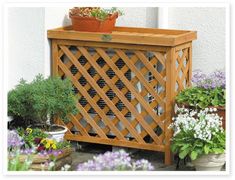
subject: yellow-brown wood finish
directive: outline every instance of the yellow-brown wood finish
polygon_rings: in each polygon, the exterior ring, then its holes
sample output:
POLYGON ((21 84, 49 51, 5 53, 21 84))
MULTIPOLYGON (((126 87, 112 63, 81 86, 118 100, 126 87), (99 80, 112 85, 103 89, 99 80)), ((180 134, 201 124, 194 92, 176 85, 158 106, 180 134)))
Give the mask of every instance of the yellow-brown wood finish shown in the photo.
POLYGON ((57 124, 62 124, 67 126, 69 130, 66 134, 66 139, 71 140, 126 147, 165 152, 165 164, 171 164, 170 140, 172 133, 168 127, 171 122, 173 111, 174 99, 177 93, 191 84, 190 82, 192 74, 192 40, 196 39, 196 31, 138 28, 116 27, 111 34, 94 33, 73 31, 70 26, 48 30, 48 36, 52 41, 52 75, 70 79, 79 97, 77 107, 81 113, 70 116, 71 121, 65 125, 61 120, 57 120, 57 124), (86 100, 86 105, 80 102, 81 97, 86 100), (80 78, 85 79, 85 84, 81 83, 80 78), (101 100, 105 106, 98 105, 101 100), (113 93, 112 98, 108 95, 111 91, 113 93), (108 40, 101 38, 108 35, 108 40), (79 60, 82 58, 86 60, 83 63, 79 60), (121 62, 124 63, 121 67, 117 64, 121 62), (117 104, 123 103, 121 109, 117 104), (112 71, 112 77, 108 72, 112 71), (99 64, 102 59, 103 65, 99 64), (126 97, 129 92, 130 98, 126 97), (121 88, 117 83, 122 84, 121 88), (103 81, 102 85, 98 82, 103 81), (95 92, 92 96, 91 91, 95 92), (112 112, 112 115, 107 113, 112 112))

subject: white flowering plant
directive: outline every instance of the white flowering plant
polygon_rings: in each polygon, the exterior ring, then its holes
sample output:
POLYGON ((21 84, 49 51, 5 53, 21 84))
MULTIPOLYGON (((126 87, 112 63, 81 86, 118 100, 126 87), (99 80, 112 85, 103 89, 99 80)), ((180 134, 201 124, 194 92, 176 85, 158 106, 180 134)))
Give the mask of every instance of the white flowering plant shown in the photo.
POLYGON ((206 108, 202 110, 198 111, 188 109, 184 108, 179 108, 177 111, 177 116, 172 119, 174 121, 170 124, 169 128, 173 129, 174 133, 172 138, 171 149, 173 153, 177 153, 182 160, 188 155, 193 160, 197 159, 200 155, 212 153, 215 154, 220 154, 225 152, 225 132, 222 126, 222 117, 219 117, 217 113, 216 114, 217 108, 206 108))

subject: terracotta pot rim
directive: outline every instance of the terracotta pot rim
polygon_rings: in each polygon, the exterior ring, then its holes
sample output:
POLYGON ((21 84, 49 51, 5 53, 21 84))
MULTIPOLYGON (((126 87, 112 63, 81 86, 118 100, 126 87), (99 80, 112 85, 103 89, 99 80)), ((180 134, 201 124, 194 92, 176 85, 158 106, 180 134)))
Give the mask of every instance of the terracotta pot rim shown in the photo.
MULTIPOLYGON (((73 17, 73 19, 88 20, 92 20, 95 21, 93 20, 98 21, 103 22, 103 21, 98 19, 94 17, 84 17, 76 15, 73 15, 69 14, 69 16, 72 20, 73 17)), ((103 20, 105 21, 114 19, 118 18, 118 13, 113 13, 115 14, 110 14, 107 18, 107 19, 103 20)))

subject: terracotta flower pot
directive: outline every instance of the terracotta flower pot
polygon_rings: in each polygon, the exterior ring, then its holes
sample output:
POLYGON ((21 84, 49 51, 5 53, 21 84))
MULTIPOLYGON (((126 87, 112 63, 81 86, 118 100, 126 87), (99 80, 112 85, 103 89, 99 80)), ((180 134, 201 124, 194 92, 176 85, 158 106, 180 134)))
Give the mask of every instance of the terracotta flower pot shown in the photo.
POLYGON ((116 20, 118 17, 118 13, 115 13, 111 15, 105 20, 103 21, 95 19, 97 18, 91 17, 83 17, 72 15, 70 15, 71 21, 72 19, 72 24, 73 30, 79 31, 96 32, 100 32, 111 33, 113 29, 115 26, 116 20))

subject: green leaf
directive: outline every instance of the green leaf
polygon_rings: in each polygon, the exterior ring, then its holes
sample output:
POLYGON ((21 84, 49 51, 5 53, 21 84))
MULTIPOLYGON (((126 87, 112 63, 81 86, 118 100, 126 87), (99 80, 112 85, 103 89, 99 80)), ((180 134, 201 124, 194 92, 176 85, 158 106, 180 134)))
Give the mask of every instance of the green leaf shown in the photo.
POLYGON ((224 152, 224 149, 222 148, 212 148, 212 152, 214 152, 216 154, 220 154, 224 152))
POLYGON ((198 154, 196 151, 192 151, 190 155, 190 157, 193 161, 194 160, 197 158, 198 154))
POLYGON ((178 148, 176 144, 171 144, 171 150, 174 154, 175 153, 177 152, 177 148, 178 148))
POLYGON ((182 151, 179 153, 179 155, 180 159, 184 159, 188 154, 189 150, 187 149, 182 151))
POLYGON ((204 149, 205 154, 208 154, 210 150, 210 148, 206 145, 205 144, 204 149))
POLYGON ((180 150, 182 151, 190 147, 190 144, 184 144, 181 148, 180 150))
POLYGON ((196 147, 203 147, 203 143, 199 141, 196 141, 195 146, 196 147))

